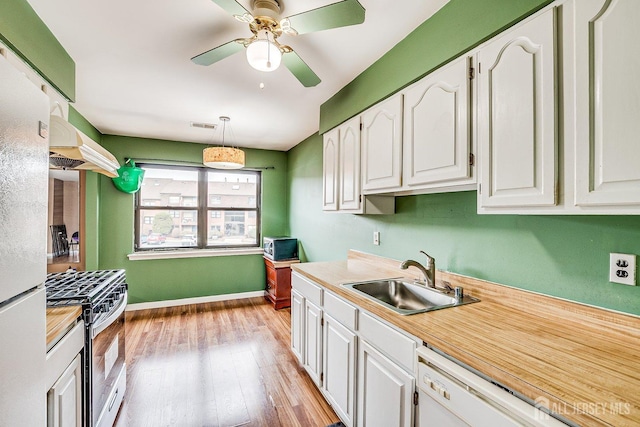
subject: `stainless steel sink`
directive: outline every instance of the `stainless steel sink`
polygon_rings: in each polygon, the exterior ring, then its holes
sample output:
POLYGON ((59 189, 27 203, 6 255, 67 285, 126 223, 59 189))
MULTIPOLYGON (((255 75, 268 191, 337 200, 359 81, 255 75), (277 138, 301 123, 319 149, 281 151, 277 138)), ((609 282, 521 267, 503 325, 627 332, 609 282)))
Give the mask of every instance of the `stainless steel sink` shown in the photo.
POLYGON ((423 285, 400 279, 386 279, 357 283, 349 283, 344 286, 391 309, 396 312, 403 315, 408 315, 430 311, 467 304, 479 301, 478 299, 464 294, 461 298, 456 298, 453 291, 449 292, 427 287, 423 285))

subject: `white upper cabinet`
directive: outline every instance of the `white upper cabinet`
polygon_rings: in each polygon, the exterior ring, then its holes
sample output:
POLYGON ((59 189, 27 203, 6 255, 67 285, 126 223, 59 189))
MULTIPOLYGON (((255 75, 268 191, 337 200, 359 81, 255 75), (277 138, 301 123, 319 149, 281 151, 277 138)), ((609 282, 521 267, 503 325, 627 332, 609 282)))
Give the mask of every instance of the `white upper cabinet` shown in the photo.
POLYGON ((470 76, 471 66, 467 57, 462 57, 441 69, 434 72, 409 88, 405 93, 404 99, 403 180, 404 188, 413 190, 422 188, 437 187, 441 188, 446 185, 474 184, 472 169, 470 127, 470 93, 471 83, 470 76))
POLYGON ((394 199, 392 196, 380 195, 362 196, 361 157, 361 116, 357 116, 329 131, 323 135, 323 210, 359 214, 393 214, 395 209, 394 199))
POLYGON ((398 94, 362 113, 362 189, 365 194, 381 190, 397 188, 401 186, 402 170, 402 95, 398 94))
POLYGON ((338 177, 339 147, 339 129, 336 128, 323 135, 323 210, 332 210, 334 211, 338 209, 338 177))
POLYGON ((555 63, 555 10, 552 9, 494 39, 478 51, 478 135, 480 155, 480 184, 479 207, 488 207, 554 206, 556 202, 557 166, 557 149, 555 63))
POLYGON ((361 186, 360 163, 360 115, 351 119, 339 127, 339 209, 342 211, 352 211, 359 212, 361 204, 361 186))
POLYGON ((619 205, 624 206, 640 205, 640 84, 640 62, 637 58, 637 51, 632 48, 640 38, 640 2, 636 0, 581 0, 575 2, 574 42, 575 76, 575 136, 576 140, 575 159, 575 204, 582 207, 619 205))

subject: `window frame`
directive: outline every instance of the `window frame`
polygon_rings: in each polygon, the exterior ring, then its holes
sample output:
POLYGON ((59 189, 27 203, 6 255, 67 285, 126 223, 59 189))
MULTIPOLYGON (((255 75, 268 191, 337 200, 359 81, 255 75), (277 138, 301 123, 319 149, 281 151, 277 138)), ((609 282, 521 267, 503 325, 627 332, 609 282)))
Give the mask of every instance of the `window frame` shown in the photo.
MULTIPOLYGON (((205 250, 212 251, 219 250, 260 248, 262 217, 261 213, 262 197, 262 175, 260 170, 245 169, 237 170, 219 170, 201 166, 194 166, 159 164, 148 162, 137 162, 137 166, 142 168, 165 169, 169 171, 179 170, 192 172, 197 171, 198 175, 197 186, 198 202, 195 206, 157 205, 151 206, 141 205, 141 191, 135 192, 134 203, 134 252, 138 253, 160 251, 165 252, 187 250, 205 250), (158 248, 146 247, 141 247, 141 211, 151 211, 194 211, 197 219, 197 239, 196 246, 174 246, 158 248), (234 212, 255 212, 256 218, 256 236, 255 243, 218 245, 208 245, 207 235, 209 226, 208 222, 211 211, 234 212), (209 183, 207 173, 216 171, 234 175, 246 175, 255 176, 256 182, 255 207, 234 207, 221 205, 209 205, 208 187, 209 183)), ((181 213, 178 218, 183 218, 181 213)), ((224 213, 220 216, 224 218, 224 213)))

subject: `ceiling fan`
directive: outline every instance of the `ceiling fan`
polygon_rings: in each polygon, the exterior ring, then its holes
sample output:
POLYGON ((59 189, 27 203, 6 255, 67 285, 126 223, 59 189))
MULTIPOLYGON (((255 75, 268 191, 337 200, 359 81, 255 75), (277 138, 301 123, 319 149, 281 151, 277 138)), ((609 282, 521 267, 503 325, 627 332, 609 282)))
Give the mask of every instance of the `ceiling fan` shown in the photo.
POLYGON ((247 60, 251 66, 261 71, 272 71, 278 68, 281 61, 306 88, 316 86, 321 80, 290 46, 281 44, 276 40, 283 34, 295 35, 359 24, 365 20, 365 10, 357 0, 344 0, 291 16, 281 18, 281 0, 252 0, 252 14, 236 0, 211 0, 239 21, 248 24, 253 36, 233 40, 190 58, 195 64, 208 66, 246 48, 247 60))

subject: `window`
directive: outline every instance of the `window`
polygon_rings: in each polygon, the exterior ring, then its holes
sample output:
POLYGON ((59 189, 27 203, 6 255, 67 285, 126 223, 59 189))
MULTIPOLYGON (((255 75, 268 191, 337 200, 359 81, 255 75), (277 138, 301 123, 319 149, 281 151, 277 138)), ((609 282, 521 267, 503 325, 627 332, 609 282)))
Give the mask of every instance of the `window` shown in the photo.
POLYGON ((203 167, 192 167, 139 164, 145 171, 143 186, 136 196, 135 200, 136 230, 136 251, 170 248, 213 248, 258 247, 260 226, 260 198, 261 176, 258 171, 227 171, 215 170, 203 167))

